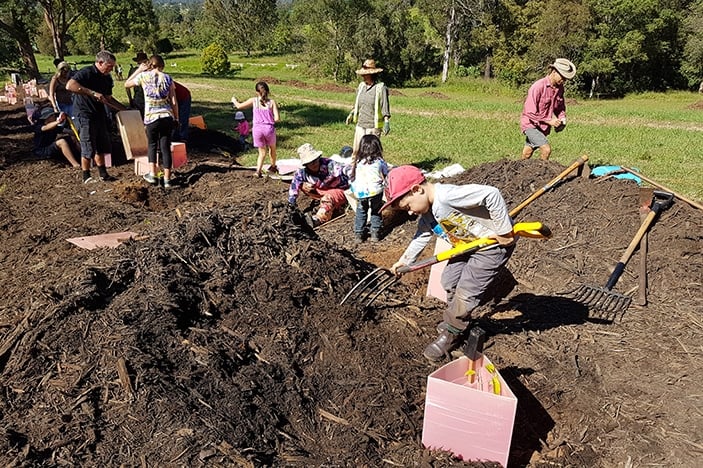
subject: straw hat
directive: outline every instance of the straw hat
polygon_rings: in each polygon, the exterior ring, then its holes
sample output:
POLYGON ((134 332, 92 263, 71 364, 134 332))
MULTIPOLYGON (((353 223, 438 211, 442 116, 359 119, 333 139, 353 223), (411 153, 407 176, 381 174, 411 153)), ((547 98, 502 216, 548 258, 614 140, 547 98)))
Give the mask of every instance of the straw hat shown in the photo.
POLYGON ((65 69, 70 70, 70 66, 68 62, 65 61, 61 61, 57 66, 57 70, 59 70, 65 69))
POLYGON ((567 59, 563 58, 557 58, 554 63, 549 66, 558 72, 563 78, 567 79, 571 79, 575 76, 576 72, 576 67, 572 62, 567 59))
POLYGON ((322 151, 315 150, 313 146, 309 143, 305 143, 298 148, 297 152, 301 160, 301 165, 306 165, 316 160, 322 155, 322 151))
POLYGON ((374 59, 368 59, 363 62, 361 69, 355 71, 355 73, 359 75, 376 74, 382 72, 384 69, 377 67, 374 59))

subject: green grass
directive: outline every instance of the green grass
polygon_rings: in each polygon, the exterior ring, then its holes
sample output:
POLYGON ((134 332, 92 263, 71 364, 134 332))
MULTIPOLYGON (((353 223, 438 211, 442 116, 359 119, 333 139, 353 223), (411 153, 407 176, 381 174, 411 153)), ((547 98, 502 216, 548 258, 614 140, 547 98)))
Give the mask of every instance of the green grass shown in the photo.
MULTIPOLYGON (((686 92, 650 93, 629 96, 619 100, 589 100, 566 90, 569 124, 565 131, 550 137, 553 150, 552 159, 566 165, 582 154, 589 155, 591 165, 604 164, 634 166, 650 178, 680 193, 699 200, 703 199, 703 118, 702 99, 698 94, 686 92)), ((519 129, 519 118, 526 89, 515 90, 492 81, 460 79, 432 88, 412 88, 394 89, 391 98, 391 134, 382 138, 386 159, 393 164, 414 163, 430 169, 460 162, 465 168, 502 158, 518 158, 524 141, 519 129)), ((342 123, 353 103, 356 83, 338 84, 306 77, 304 66, 293 57, 248 57, 231 53, 229 58, 235 70, 225 79, 201 75, 198 54, 180 51, 167 57, 167 72, 189 87, 193 95, 193 115, 202 114, 209 127, 233 135, 233 110, 230 101, 232 94, 243 100, 254 95, 254 84, 259 79, 266 78, 281 110, 282 121, 277 126, 279 158, 295 158, 295 148, 306 141, 328 154, 337 153, 342 146, 351 144, 353 128, 342 123), (306 87, 293 85, 304 81, 306 87), (286 65, 298 64, 297 69, 286 65)), ((54 69, 50 57, 38 57, 41 71, 54 69)), ((126 96, 121 82, 116 82, 115 97, 126 103, 126 96)), ((127 72, 133 54, 119 54, 118 58, 127 72)), ((67 57, 81 66, 93 62, 93 57, 67 57)), ((243 164, 252 164, 256 154, 253 149, 241 158, 243 164)))

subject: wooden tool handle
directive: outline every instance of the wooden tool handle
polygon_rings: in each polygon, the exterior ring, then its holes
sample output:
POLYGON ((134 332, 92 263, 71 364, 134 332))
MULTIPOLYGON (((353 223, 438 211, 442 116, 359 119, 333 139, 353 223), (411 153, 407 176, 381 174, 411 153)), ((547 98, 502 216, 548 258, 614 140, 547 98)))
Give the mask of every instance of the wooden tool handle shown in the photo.
POLYGON ((685 197, 662 185, 644 176, 633 169, 622 166, 622 169, 627 172, 636 176, 652 185, 665 191, 673 194, 677 198, 687 203, 696 208, 703 210, 703 206, 702 204, 685 197))
POLYGON ((546 185, 539 189, 518 205, 509 212, 510 217, 514 217, 534 200, 553 187, 570 173, 585 163, 590 158, 586 155, 583 155, 575 160, 571 165, 550 181, 546 185))

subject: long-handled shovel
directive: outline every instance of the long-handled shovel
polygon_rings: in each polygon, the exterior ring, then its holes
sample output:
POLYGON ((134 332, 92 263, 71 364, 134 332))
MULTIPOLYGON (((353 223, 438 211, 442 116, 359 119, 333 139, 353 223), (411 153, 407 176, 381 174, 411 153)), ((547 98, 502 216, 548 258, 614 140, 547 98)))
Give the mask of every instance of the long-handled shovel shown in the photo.
MULTIPOLYGON (((341 301, 340 305, 350 301, 368 307, 380 294, 397 281, 399 277, 393 274, 390 270, 383 268, 377 268, 370 273, 356 284, 341 301)), ((399 275, 418 270, 460 255, 469 255, 498 242, 494 239, 486 238, 480 238, 473 241, 459 244, 452 248, 427 259, 397 269, 399 275)), ((513 235, 532 238, 543 239, 551 237, 551 230, 545 225, 540 222, 524 222, 513 225, 513 235)))
POLYGON ((660 212, 671 206, 674 196, 671 192, 653 191, 654 195, 651 210, 646 217, 625 252, 620 259, 604 287, 600 287, 588 285, 583 285, 561 294, 583 304, 589 308, 589 317, 612 321, 626 311, 632 300, 631 296, 616 293, 612 290, 623 273, 627 263, 639 244, 641 239, 651 226, 660 212))

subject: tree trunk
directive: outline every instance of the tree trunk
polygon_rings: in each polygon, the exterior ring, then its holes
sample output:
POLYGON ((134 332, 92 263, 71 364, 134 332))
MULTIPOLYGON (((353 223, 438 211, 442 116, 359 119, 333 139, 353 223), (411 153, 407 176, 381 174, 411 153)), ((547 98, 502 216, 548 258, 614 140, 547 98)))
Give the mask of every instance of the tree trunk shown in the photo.
POLYGON ((455 18, 455 6, 454 2, 452 2, 449 13, 449 18, 447 24, 445 39, 445 49, 443 57, 442 72, 442 81, 443 83, 447 81, 448 77, 449 62, 450 60, 453 43, 453 33, 455 18))
POLYGON ((487 80, 491 78, 492 74, 492 55, 489 53, 486 57, 484 69, 484 79, 487 80))
POLYGON ((20 55, 25 69, 24 71, 29 75, 30 79, 38 79, 42 77, 39 72, 31 42, 27 35, 25 40, 16 40, 20 51, 20 55))

